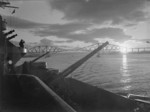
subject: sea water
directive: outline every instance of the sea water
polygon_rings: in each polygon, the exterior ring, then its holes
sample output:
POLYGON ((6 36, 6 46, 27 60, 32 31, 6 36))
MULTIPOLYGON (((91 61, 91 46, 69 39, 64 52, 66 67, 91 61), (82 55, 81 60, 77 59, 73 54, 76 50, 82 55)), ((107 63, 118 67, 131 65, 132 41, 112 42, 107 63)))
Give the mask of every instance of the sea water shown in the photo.
MULTIPOLYGON (((86 62, 76 70, 68 76, 84 82, 97 87, 102 88, 115 93, 121 92, 124 93, 130 93, 144 95, 150 96, 150 54, 108 54, 106 55, 101 55, 100 57, 94 56, 86 62)), ((49 68, 54 68, 59 69, 60 72, 71 65, 72 64, 86 55, 86 53, 62 53, 53 56, 51 57, 43 58, 39 61, 46 61, 49 68)), ((19 63, 23 62, 25 60, 33 60, 30 58, 23 58, 19 63)))

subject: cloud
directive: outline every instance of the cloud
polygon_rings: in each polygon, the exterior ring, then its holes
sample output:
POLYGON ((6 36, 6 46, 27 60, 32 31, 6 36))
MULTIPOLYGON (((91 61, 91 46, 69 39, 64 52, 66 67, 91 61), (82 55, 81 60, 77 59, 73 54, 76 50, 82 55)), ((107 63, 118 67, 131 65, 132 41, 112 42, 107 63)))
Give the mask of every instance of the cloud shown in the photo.
POLYGON ((143 40, 129 40, 125 42, 125 43, 128 48, 137 48, 146 47, 150 47, 150 44, 143 40))
POLYGON ((7 21, 7 25, 10 27, 18 29, 25 29, 38 28, 41 27, 39 28, 44 27, 46 26, 46 24, 38 23, 27 20, 12 16, 3 16, 6 20, 7 21))
POLYGON ((103 23, 107 21, 111 21, 113 25, 114 24, 119 24, 126 21, 131 21, 135 22, 144 21, 146 18, 146 14, 143 9, 145 8, 145 0, 49 0, 50 5, 52 9, 55 9, 60 11, 64 13, 64 19, 71 20, 77 20, 86 22, 99 23, 103 23))
POLYGON ((46 38, 40 40, 40 45, 44 45, 45 47, 45 45, 48 46, 52 46, 53 44, 54 43, 50 40, 46 38))
POLYGON ((131 39, 131 36, 125 34, 123 30, 124 29, 119 28, 105 27, 107 28, 94 29, 90 31, 87 30, 85 33, 70 35, 68 36, 79 40, 85 40, 89 42, 90 41, 96 40, 94 39, 96 38, 102 38, 100 39, 105 38, 109 38, 114 40, 117 41, 121 42, 126 40, 131 39))
POLYGON ((63 48, 71 49, 74 48, 79 48, 91 45, 93 43, 90 43, 82 41, 71 41, 69 42, 60 42, 62 43, 58 42, 54 43, 54 45, 59 46, 63 48))
POLYGON ((32 33, 37 36, 39 36, 43 38, 52 37, 56 37, 62 39, 78 40, 88 42, 95 42, 95 38, 108 38, 113 39, 116 41, 123 41, 127 40, 131 38, 131 36, 125 34, 123 30, 124 29, 111 27, 99 28, 95 28, 89 29, 94 25, 90 23, 80 22, 74 22, 63 24, 47 24, 37 23, 27 20, 21 19, 21 18, 5 16, 6 19, 8 19, 8 26, 11 27, 19 29, 27 29, 32 33), (13 23, 11 22, 12 20, 13 22, 13 23))
MULTIPOLYGON (((93 42, 95 38, 107 38, 114 39, 116 41, 120 41, 118 42, 122 41, 121 42, 126 40, 131 39, 131 36, 125 34, 123 30, 124 29, 118 28, 108 27, 104 28, 94 29, 90 30, 86 29, 86 26, 84 30, 80 30, 83 28, 79 27, 80 28, 76 29, 78 27, 71 27, 73 28, 67 27, 69 28, 65 27, 64 28, 65 29, 62 29, 58 27, 58 30, 56 27, 53 29, 45 29, 37 31, 37 30, 32 32, 36 33, 34 34, 36 35, 44 37, 50 36, 54 36, 62 38, 68 38, 68 39, 84 41, 89 42, 93 42)), ((61 26, 63 27, 63 25, 61 26)))
POLYGON ((50 24, 48 27, 42 28, 39 30, 33 30, 32 32, 39 36, 43 37, 50 36, 65 37, 69 36, 70 34, 70 33, 81 30, 85 30, 90 27, 91 27, 91 24, 79 23, 69 23, 65 24, 50 24))

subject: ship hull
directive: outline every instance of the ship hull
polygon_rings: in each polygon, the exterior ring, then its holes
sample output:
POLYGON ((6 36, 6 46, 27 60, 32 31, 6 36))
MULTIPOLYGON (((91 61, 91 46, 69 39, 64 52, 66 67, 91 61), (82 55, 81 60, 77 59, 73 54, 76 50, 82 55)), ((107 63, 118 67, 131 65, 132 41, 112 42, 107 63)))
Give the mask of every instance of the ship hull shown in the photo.
MULTIPOLYGON (((53 91, 54 89, 57 93, 58 94, 64 98, 64 100, 74 107, 80 110, 77 111, 86 112, 124 112, 132 112, 137 106, 136 102, 127 98, 121 96, 105 90, 101 88, 96 87, 82 82, 71 78, 65 78, 67 79, 59 80, 53 84, 53 91)), ((49 86, 51 86, 50 83, 49 86)))
MULTIPOLYGON (((59 96, 69 105, 75 110, 79 112, 129 112, 133 112, 133 110, 137 108, 137 105, 135 101, 110 92, 100 88, 95 87, 77 80, 71 78, 67 78, 62 80, 57 80, 56 82, 51 85, 51 84, 47 82, 46 86, 47 85, 59 96)), ((27 110, 27 112, 30 110, 35 111, 43 112, 47 112, 49 110, 56 112, 61 112, 66 111, 53 97, 52 95, 43 89, 43 85, 40 84, 36 79, 31 76, 27 75, 19 75, 21 76, 16 75, 10 76, 12 75, 9 75, 4 78, 5 82, 5 87, 3 101, 5 101, 4 106, 5 107, 9 107, 12 109, 18 110, 21 112, 21 110, 23 111, 27 110)))

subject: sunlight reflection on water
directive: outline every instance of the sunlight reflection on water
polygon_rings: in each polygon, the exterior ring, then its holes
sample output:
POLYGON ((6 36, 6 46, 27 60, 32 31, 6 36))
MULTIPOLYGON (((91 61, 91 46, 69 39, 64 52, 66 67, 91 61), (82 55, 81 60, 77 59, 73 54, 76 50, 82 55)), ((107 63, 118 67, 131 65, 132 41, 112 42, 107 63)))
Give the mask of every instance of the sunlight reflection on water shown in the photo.
POLYGON ((128 67, 127 56, 125 53, 122 58, 122 65, 121 69, 122 77, 120 81, 120 82, 124 84, 124 87, 121 89, 126 90, 130 90, 131 87, 132 86, 128 84, 131 82, 131 77, 129 76, 131 76, 129 72, 128 67))

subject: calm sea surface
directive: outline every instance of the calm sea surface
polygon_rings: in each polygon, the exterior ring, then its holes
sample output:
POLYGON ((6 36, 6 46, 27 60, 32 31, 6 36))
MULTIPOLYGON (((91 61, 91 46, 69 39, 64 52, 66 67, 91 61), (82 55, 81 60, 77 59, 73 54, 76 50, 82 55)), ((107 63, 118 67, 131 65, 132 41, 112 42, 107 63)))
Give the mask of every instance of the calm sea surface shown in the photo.
MULTIPOLYGON (((130 54, 126 55, 120 54, 116 55, 112 54, 114 55, 102 55, 98 58, 99 57, 94 56, 89 60, 86 62, 71 74, 68 76, 76 79, 92 85, 97 86, 116 93, 117 92, 124 92, 129 93, 140 94, 150 96, 150 54, 130 54)), ((47 62, 49 68, 56 68, 60 70, 61 71, 63 70, 81 58, 86 55, 83 53, 67 53, 63 54, 59 54, 48 58, 44 58, 39 61, 43 61, 47 62)), ((23 58, 18 64, 22 63, 25 60, 31 60, 31 58, 23 58)))

